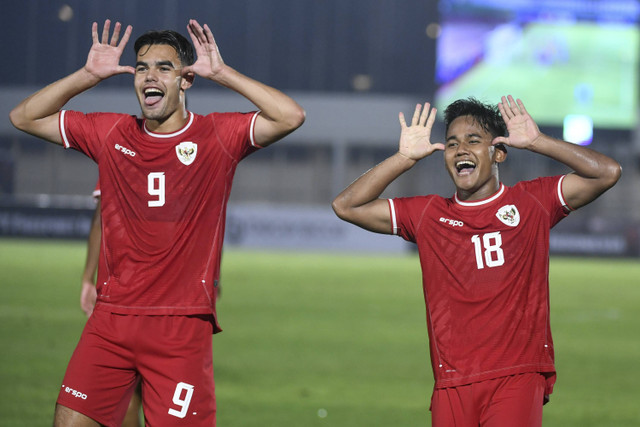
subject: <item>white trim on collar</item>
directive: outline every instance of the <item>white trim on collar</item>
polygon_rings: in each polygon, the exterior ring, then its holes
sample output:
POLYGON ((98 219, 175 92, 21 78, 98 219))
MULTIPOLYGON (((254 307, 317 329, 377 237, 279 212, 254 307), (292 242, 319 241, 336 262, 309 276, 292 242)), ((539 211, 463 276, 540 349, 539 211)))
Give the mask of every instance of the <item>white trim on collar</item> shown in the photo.
POLYGON ((146 118, 143 127, 145 132, 149 135, 153 137, 160 138, 169 138, 174 137, 183 133, 190 127, 194 119, 194 114, 188 110, 189 115, 189 119, 187 123, 184 127, 177 131, 173 133, 169 134, 163 134, 151 132, 146 125, 146 118))
POLYGON ((454 198, 456 203, 462 206, 478 206, 486 204, 491 202, 495 200, 500 197, 503 193, 505 189, 504 184, 500 183, 500 187, 498 191, 492 196, 486 199, 479 200, 467 202, 461 201, 458 197, 456 191, 454 198))

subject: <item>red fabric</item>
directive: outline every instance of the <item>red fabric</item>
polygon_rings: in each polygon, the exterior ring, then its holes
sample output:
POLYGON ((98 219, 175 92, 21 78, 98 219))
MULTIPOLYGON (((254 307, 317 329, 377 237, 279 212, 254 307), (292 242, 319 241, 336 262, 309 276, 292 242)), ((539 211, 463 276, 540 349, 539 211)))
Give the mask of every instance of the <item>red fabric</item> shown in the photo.
POLYGON ((512 426, 525 427, 540 427, 542 423, 543 404, 545 384, 545 377, 538 373, 528 373, 494 379, 468 385, 434 390, 431 407, 433 427, 448 427, 471 426, 496 427, 512 426))
POLYGON ((417 244, 422 270, 432 366, 437 388, 457 386, 525 372, 547 373, 549 380, 547 392, 551 392, 555 376, 553 344, 549 321, 548 263, 549 253, 549 229, 568 214, 558 193, 563 177, 550 177, 520 183, 512 188, 501 186, 500 191, 488 199, 469 203, 461 202, 454 197, 448 199, 432 196, 393 199, 390 203, 395 215, 394 229, 397 234, 417 244))
POLYGON ((212 358, 212 338, 213 320, 211 315, 199 316, 147 316, 125 315, 95 311, 88 321, 67 369, 58 399, 58 403, 86 415, 102 424, 110 426, 120 426, 138 379, 137 371, 142 377, 142 391, 145 417, 150 425, 215 426, 215 403, 212 358))
POLYGON ((239 161, 257 149, 252 140, 253 124, 257 113, 215 113, 205 116, 189 113, 190 120, 184 128, 171 134, 156 134, 147 130, 143 120, 128 115, 109 113, 84 114, 65 110, 61 116, 61 130, 65 145, 83 152, 97 162, 99 167, 103 228, 104 280, 98 283, 98 298, 96 309, 125 314, 215 314, 215 287, 218 282, 227 203, 235 170, 239 161), (179 155, 181 144, 186 144, 190 156, 179 155))

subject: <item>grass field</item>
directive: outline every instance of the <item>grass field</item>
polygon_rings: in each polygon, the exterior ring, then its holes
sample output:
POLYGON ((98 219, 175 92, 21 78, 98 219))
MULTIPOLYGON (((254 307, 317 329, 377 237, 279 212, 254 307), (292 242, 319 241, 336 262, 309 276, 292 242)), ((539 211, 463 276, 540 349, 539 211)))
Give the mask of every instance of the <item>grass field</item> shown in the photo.
MULTIPOLYGON (((226 250, 223 261, 223 294, 218 308, 224 332, 214 337, 214 361, 220 426, 429 426, 428 404, 432 385, 418 262, 415 256, 394 257, 236 251, 226 250)), ((550 404, 545 407, 545 426, 636 426, 640 424, 639 362, 640 358, 640 265, 639 261, 553 258, 551 266, 552 316, 559 378, 550 404)), ((72 242, 0 239, 0 345, 0 426, 49 426, 63 371, 85 321, 78 304, 84 243, 72 242)))

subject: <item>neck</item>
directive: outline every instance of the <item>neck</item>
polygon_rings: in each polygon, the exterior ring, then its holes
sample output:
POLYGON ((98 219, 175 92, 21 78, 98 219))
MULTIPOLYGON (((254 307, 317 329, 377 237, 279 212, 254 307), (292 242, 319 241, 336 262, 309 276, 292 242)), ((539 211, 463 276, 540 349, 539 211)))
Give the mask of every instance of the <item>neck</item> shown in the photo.
POLYGON ((183 107, 170 116, 162 119, 145 118, 145 125, 148 130, 155 133, 170 133, 178 131, 185 126, 189 118, 189 114, 185 107, 183 107))
POLYGON ((458 199, 462 201, 472 201, 485 199, 491 196, 497 192, 500 188, 500 182, 499 177, 497 171, 492 175, 490 179, 478 188, 470 189, 457 188, 456 190, 458 199))

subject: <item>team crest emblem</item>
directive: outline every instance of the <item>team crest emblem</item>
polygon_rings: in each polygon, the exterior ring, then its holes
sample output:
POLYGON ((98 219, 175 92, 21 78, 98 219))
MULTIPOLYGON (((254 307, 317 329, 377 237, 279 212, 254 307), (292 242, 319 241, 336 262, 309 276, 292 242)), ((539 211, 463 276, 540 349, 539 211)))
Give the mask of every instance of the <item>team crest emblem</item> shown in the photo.
POLYGON ((520 216, 518 211, 515 205, 506 205, 501 207, 496 214, 496 217, 507 226, 515 227, 519 224, 520 220, 520 216))
POLYGON ((197 152, 197 144, 190 142, 182 142, 175 147, 177 156, 180 161, 185 165, 190 165, 195 160, 197 152))

